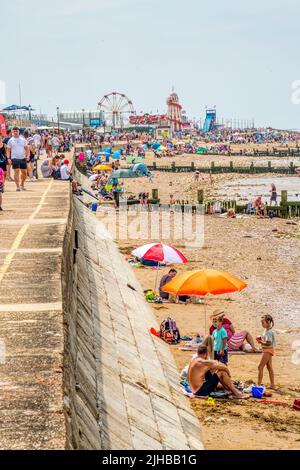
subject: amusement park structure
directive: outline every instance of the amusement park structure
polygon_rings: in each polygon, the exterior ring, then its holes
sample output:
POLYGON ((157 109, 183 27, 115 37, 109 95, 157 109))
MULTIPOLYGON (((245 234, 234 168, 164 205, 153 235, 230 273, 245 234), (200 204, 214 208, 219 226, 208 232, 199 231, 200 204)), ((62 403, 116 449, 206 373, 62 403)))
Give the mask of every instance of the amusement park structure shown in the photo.
POLYGON ((98 104, 100 110, 103 111, 105 119, 105 125, 114 128, 122 128, 126 125, 128 121, 130 116, 135 114, 135 113, 132 101, 124 94, 116 92, 113 92, 108 94, 103 96, 103 97, 98 104))
POLYGON ((167 100, 168 110, 168 120, 171 126, 171 131, 172 133, 183 130, 182 129, 183 122, 182 119, 182 107, 179 103, 179 99, 177 94, 173 91, 170 95, 167 100))
POLYGON ((130 124, 134 126, 151 126, 155 128, 162 128, 160 127, 168 128, 171 135, 174 135, 174 133, 182 131, 184 129, 190 128, 190 123, 188 122, 181 105, 180 105, 178 96, 173 90, 167 99, 168 110, 166 114, 161 114, 153 115, 147 113, 143 115, 131 115, 129 119, 130 124))
POLYGON ((216 108, 212 109, 207 109, 206 112, 206 117, 204 122, 203 131, 204 133, 212 131, 216 126, 216 108))

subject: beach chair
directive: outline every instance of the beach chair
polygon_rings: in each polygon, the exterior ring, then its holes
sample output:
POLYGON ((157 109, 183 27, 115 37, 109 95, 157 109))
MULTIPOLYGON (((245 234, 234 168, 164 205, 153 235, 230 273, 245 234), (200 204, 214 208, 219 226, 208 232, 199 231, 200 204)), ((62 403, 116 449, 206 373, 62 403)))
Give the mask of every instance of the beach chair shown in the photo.
POLYGON ((250 201, 247 205, 246 213, 249 214, 254 214, 256 213, 256 209, 252 207, 252 203, 250 201))

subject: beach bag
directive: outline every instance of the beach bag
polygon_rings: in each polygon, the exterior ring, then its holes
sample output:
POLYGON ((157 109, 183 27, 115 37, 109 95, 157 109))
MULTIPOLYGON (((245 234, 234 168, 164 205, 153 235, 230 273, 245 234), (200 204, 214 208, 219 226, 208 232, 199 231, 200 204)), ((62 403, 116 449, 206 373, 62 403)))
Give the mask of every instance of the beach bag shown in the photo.
POLYGON ((175 321, 172 318, 168 317, 167 318, 163 320, 160 326, 160 336, 163 340, 169 344, 178 344, 180 341, 180 333, 175 321))
POLYGON ((300 399, 295 399, 293 403, 293 409, 297 411, 300 411, 300 399))
POLYGON ((148 302, 150 302, 154 300, 155 294, 154 296, 154 292, 153 290, 149 290, 151 291, 148 291, 145 293, 145 297, 148 302))

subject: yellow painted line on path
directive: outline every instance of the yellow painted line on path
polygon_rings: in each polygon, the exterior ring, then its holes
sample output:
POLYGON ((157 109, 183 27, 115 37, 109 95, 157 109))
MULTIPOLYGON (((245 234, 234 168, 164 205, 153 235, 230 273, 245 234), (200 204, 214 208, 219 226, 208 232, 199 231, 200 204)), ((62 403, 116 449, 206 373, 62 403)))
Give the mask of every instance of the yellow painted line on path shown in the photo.
POLYGON ((6 312, 4 313, 13 312, 31 312, 54 311, 61 311, 62 309, 62 302, 53 302, 51 303, 45 303, 23 304, 0 304, 0 312, 6 312))
MULTIPOLYGON (((12 252, 7 255, 4 260, 3 264, 0 268, 0 283, 1 283, 6 273, 9 268, 14 257, 15 257, 16 251, 19 247, 25 234, 30 226, 30 224, 25 224, 27 225, 23 225, 16 236, 16 237, 11 248, 12 252)), ((42 207, 45 201, 45 199, 53 184, 53 180, 52 178, 41 198, 40 202, 35 210, 28 219, 33 220, 36 216, 42 207)))

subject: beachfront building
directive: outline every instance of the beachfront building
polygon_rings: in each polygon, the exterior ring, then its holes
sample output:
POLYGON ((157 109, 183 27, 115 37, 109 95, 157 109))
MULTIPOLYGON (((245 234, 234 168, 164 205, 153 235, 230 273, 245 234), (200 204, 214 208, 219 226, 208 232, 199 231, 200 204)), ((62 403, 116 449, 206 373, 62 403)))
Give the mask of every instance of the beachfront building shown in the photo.
POLYGON ((70 111, 66 112, 62 111, 59 111, 59 119, 60 125, 68 124, 70 128, 73 125, 77 125, 81 127, 101 127, 104 122, 104 114, 102 110, 90 111, 84 109, 80 111, 70 111))

